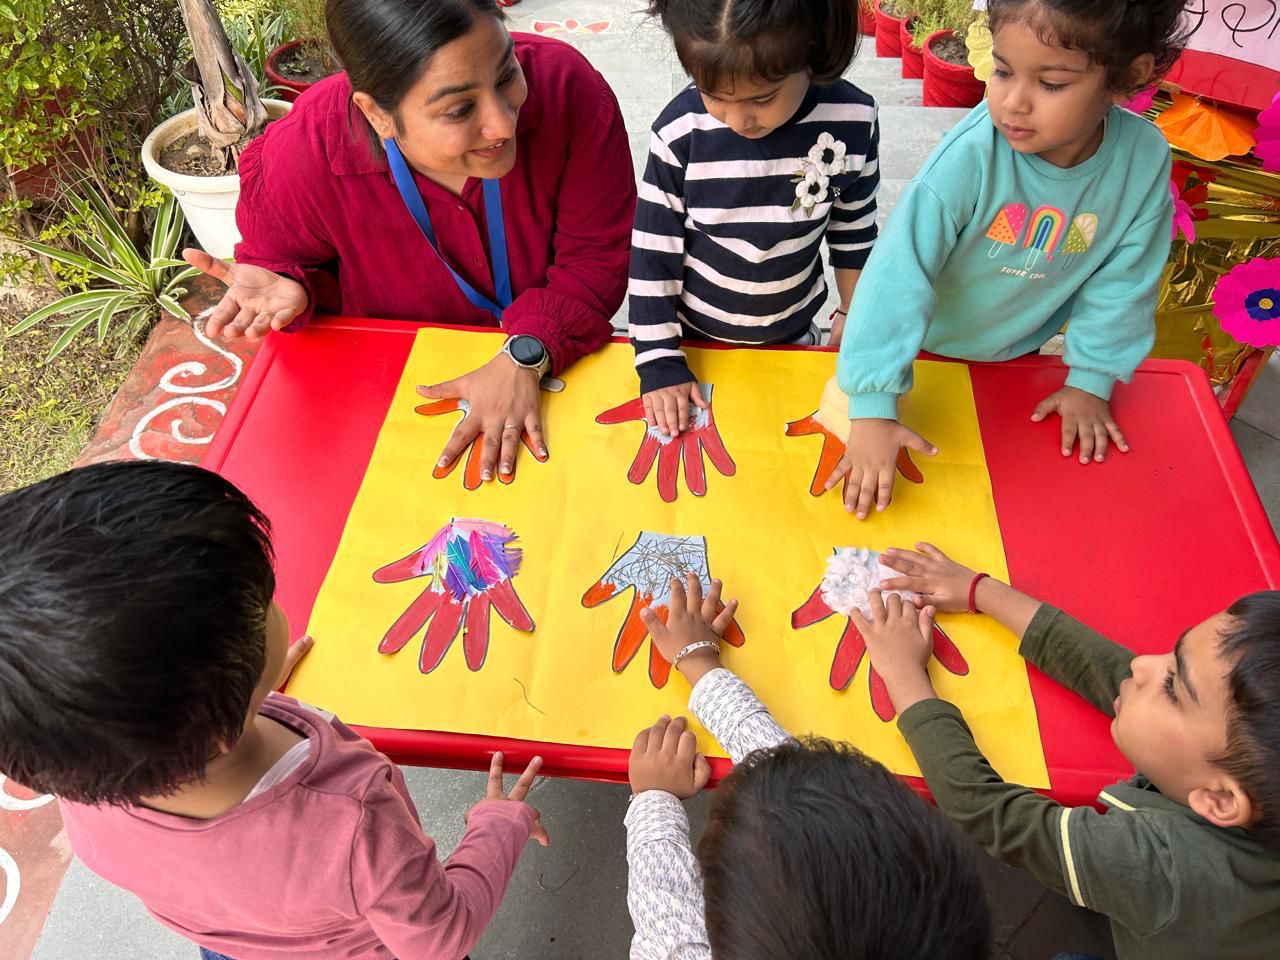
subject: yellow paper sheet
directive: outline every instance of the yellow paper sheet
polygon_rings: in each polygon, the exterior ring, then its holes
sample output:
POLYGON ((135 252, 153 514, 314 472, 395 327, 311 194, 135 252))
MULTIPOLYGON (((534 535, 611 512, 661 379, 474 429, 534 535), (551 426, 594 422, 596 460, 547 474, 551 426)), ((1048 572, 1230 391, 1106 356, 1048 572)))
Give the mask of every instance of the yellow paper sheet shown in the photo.
MULTIPOLYGON (((657 690, 648 677, 648 640, 621 674, 610 668, 614 641, 631 601, 629 592, 587 610, 582 595, 642 531, 706 537, 710 570, 742 604, 738 616, 746 644, 726 650, 723 661, 752 686, 787 730, 849 740, 902 775, 920 773, 896 727, 872 712, 866 658, 844 692, 829 687, 829 670, 846 618, 836 615, 804 629, 792 630, 790 617, 821 581, 831 549, 847 545, 877 549, 929 539, 975 568, 1005 579, 1007 573, 967 370, 962 364, 919 362, 914 390, 904 405, 903 420, 941 447, 937 458, 915 456, 926 481, 920 486, 898 479, 892 508, 861 523, 843 511, 837 490, 816 498, 808 493, 822 441, 820 436, 785 437, 785 425, 814 413, 824 383, 833 372, 834 356, 810 351, 689 350, 691 367, 713 387, 714 416, 737 473, 725 478, 707 463, 707 494, 693 497, 680 476, 675 503, 661 501, 653 474, 639 486, 625 477, 645 431, 642 423, 596 424, 596 415, 636 396, 632 349, 616 344, 572 367, 564 393, 544 395, 544 422, 552 459, 542 465, 523 454, 514 483, 464 491, 461 473, 433 480, 432 464, 460 415, 418 416, 415 385, 442 381, 487 361, 501 343, 500 336, 426 328, 417 337, 309 624, 318 646, 295 675, 288 692, 363 725, 485 734, 542 741, 629 748, 637 731, 662 713, 687 713, 688 686, 677 674, 657 690), (389 584, 374 583, 372 572, 418 548, 454 516, 498 521, 517 533, 524 563, 512 583, 537 626, 533 633, 518 632, 493 615, 487 659, 478 673, 467 670, 460 635, 433 673, 419 672, 420 633, 395 655, 376 651, 387 629, 428 585, 424 578, 389 584)), ((992 763, 1008 778, 1037 787, 1049 785, 1027 675, 1012 636, 986 617, 944 616, 939 622, 970 664, 967 676, 955 676, 931 662, 937 692, 960 705, 992 763)), ((705 731, 698 730, 702 750, 723 756, 705 731)))

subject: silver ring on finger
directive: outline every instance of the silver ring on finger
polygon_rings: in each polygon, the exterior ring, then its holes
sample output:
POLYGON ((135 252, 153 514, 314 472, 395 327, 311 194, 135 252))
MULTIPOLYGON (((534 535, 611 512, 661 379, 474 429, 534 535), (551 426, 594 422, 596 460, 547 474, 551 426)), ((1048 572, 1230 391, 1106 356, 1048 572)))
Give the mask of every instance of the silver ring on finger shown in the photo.
POLYGON ((503 429, 504 433, 506 431, 513 430, 520 431, 521 429, 520 425, 512 423, 506 423, 503 429))

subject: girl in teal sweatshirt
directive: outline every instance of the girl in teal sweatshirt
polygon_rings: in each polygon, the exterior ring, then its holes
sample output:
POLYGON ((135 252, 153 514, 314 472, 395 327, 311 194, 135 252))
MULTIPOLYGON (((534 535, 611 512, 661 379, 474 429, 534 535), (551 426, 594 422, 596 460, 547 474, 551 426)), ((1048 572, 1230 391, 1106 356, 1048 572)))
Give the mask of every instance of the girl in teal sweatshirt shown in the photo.
POLYGON ((1109 441, 1125 452, 1129 448, 1107 402, 1116 379, 1127 381, 1154 343, 1154 301, 1171 240, 1170 151, 1155 125, 1118 106, 1173 65, 1184 39, 1180 0, 989 0, 988 11, 994 42, 994 66, 985 101, 946 136, 898 204, 866 265, 852 305, 838 360, 838 383, 849 396, 850 431, 845 454, 827 483, 828 490, 848 475, 844 506, 860 518, 890 502, 899 447, 933 455, 937 448, 897 420, 897 399, 912 387, 912 361, 920 350, 968 360, 999 361, 1032 353, 1066 324, 1066 384, 1035 407, 1031 420, 1062 416, 1062 454, 1069 457, 1078 440, 1081 463, 1103 460, 1109 441))

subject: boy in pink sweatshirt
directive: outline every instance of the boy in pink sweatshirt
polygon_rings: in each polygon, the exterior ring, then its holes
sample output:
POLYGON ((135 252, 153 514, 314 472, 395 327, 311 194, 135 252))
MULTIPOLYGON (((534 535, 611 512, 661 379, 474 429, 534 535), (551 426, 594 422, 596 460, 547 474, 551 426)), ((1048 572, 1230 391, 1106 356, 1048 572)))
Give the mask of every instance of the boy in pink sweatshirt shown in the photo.
POLYGON ((255 960, 310 958, 330 960, 458 960, 475 944, 495 913, 522 850, 530 838, 548 843, 536 811, 522 801, 541 763, 536 757, 508 795, 503 793, 501 754, 493 758, 486 798, 469 811, 464 836, 446 865, 423 830, 399 769, 333 716, 272 692, 291 664, 287 622, 275 600, 269 522, 238 489, 213 473, 168 462, 101 464, 74 470, 0 498, 0 772, 31 788, 57 795, 73 850, 94 872, 135 894, 160 922, 200 945, 203 956, 255 960))

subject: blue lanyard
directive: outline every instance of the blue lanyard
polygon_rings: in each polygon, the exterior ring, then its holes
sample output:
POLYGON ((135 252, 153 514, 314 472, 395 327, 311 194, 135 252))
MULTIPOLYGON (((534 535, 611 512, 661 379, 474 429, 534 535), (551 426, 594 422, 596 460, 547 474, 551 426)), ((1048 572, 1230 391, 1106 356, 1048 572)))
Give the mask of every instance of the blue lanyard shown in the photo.
POLYGON ((470 285, 444 258, 440 252, 435 234, 424 202, 406 162, 394 138, 386 138, 383 142, 394 180, 405 204, 432 249, 471 303, 480 308, 491 311, 501 322, 504 309, 512 303, 511 283, 500 186, 498 179, 483 180, 485 207, 490 253, 493 263, 496 303, 470 285))

